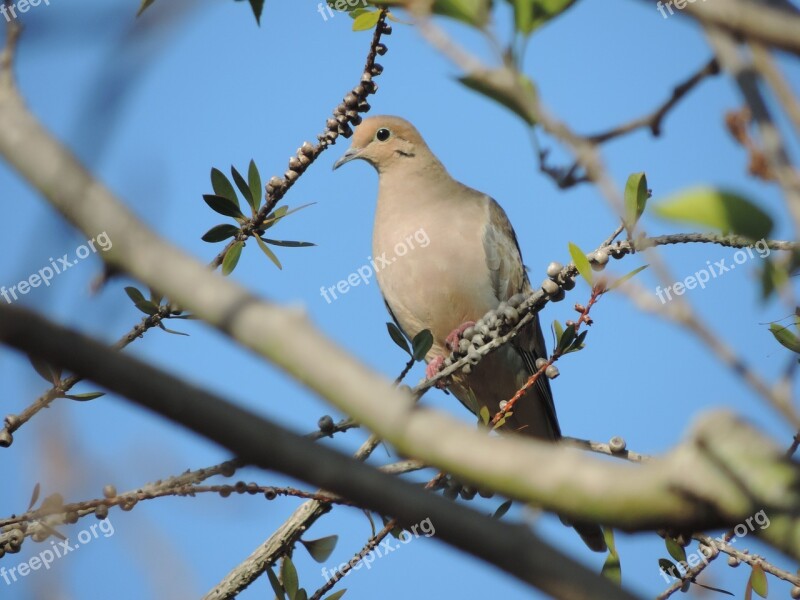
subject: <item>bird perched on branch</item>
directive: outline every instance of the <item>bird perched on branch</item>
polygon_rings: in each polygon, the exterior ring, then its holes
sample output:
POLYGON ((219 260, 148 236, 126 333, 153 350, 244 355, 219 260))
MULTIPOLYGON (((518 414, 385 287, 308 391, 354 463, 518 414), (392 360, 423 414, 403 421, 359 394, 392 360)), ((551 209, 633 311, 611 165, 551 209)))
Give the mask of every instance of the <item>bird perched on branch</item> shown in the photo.
MULTIPOLYGON (((471 326, 491 309, 532 292, 513 228, 502 208, 492 198, 454 180, 426 144, 417 130, 407 120, 390 116, 376 116, 364 120, 355 131, 351 146, 334 165, 334 169, 357 158, 370 163, 379 173, 379 189, 373 236, 373 257, 386 257, 388 265, 375 274, 391 317, 409 339, 426 329, 433 334, 433 344, 426 357, 428 378, 440 370, 443 359, 464 334, 476 335, 471 326), (429 245, 399 255, 395 249, 417 231, 424 231, 429 245)), ((513 340, 484 357, 468 374, 456 372, 447 383, 448 389, 476 416, 486 406, 491 416, 498 412, 501 402, 510 400, 536 370, 536 359, 548 357, 538 316, 513 340)), ((561 435, 548 379, 542 376, 519 400, 501 429, 546 440, 558 440, 561 435)), ((602 552, 606 547, 600 527, 593 524, 572 524, 590 548, 602 552)))

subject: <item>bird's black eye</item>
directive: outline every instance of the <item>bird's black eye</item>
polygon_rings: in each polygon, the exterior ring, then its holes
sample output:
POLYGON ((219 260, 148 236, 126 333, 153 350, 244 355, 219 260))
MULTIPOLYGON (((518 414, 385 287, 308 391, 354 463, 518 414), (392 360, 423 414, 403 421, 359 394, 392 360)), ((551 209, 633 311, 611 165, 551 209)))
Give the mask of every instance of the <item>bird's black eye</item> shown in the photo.
POLYGON ((387 140, 391 137, 391 131, 385 128, 377 129, 376 136, 376 140, 383 142, 387 140))

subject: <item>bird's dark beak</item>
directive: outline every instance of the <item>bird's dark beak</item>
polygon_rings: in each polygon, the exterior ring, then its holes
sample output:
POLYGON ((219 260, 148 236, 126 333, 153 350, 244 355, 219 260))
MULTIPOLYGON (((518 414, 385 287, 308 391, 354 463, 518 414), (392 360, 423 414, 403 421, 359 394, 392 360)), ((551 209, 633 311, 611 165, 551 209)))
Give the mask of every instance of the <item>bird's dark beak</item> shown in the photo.
POLYGON ((335 170, 346 163, 351 161, 360 157, 361 148, 357 148, 351 147, 334 163, 332 169, 335 170))

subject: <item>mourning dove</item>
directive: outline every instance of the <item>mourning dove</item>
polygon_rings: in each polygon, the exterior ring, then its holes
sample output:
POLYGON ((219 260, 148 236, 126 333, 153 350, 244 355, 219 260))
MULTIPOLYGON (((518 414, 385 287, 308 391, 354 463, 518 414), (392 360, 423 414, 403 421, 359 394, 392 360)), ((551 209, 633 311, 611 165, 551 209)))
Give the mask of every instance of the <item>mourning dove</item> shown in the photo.
MULTIPOLYGON (((334 164, 334 169, 354 159, 366 160, 379 172, 379 189, 373 236, 373 257, 380 257, 386 266, 376 270, 377 280, 389 312, 404 334, 411 339, 424 329, 431 331, 434 342, 426 357, 429 377, 441 367, 442 357, 451 354, 448 348, 468 326, 515 295, 532 293, 512 226, 502 208, 493 199, 454 180, 432 152, 414 126, 402 118, 376 115, 363 121, 355 132, 350 149, 334 164), (424 232, 428 246, 410 248, 417 232, 424 232)), ((536 359, 547 356, 538 316, 512 341, 486 356, 467 374, 458 371, 448 382, 448 389, 475 415, 485 406, 493 416, 498 411, 500 402, 510 400, 535 370, 536 359)), ((549 383, 543 376, 517 403, 502 429, 546 440, 558 440, 561 435, 549 383)), ((600 552, 606 549, 601 529, 592 523, 574 526, 589 547, 600 552)))

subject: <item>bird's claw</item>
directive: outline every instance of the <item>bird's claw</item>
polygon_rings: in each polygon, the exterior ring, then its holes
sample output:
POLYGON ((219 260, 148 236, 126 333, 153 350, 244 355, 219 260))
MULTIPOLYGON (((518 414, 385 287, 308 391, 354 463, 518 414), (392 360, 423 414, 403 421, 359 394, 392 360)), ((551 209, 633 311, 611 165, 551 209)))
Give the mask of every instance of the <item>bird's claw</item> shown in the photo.
POLYGON ((446 347, 452 351, 456 350, 458 347, 459 341, 464 332, 469 328, 475 325, 475 321, 467 321, 452 331, 446 338, 445 343, 446 347))
MULTIPOLYGON (((445 360, 443 356, 437 356, 426 365, 426 379, 430 379, 437 375, 442 370, 445 360)), ((443 389, 447 386, 444 378, 434 383, 436 388, 443 389)))

